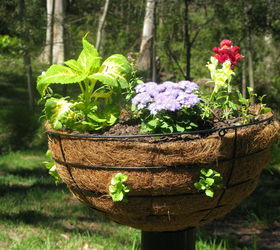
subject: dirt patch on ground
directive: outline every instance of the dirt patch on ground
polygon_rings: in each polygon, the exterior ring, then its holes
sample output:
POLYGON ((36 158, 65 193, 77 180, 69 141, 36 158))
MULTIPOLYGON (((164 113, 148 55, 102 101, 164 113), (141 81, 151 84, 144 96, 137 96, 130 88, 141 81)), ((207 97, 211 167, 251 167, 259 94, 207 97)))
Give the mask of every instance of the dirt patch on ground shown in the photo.
POLYGON ((280 249, 280 195, 279 191, 280 179, 280 171, 276 169, 269 171, 263 171, 259 185, 253 194, 245 200, 235 209, 225 217, 214 221, 213 223, 204 226, 199 229, 203 234, 213 238, 214 237, 221 240, 226 239, 229 241, 230 245, 237 246, 243 249, 247 246, 247 249, 278 250, 280 249))
POLYGON ((280 250, 280 223, 276 221, 271 225, 266 226, 255 223, 248 223, 246 220, 236 219, 226 217, 221 219, 217 220, 211 224, 207 225, 200 229, 204 234, 208 234, 218 239, 228 239, 229 242, 235 242, 234 246, 235 245, 243 249, 246 245, 250 249, 254 246, 256 246, 256 249, 269 250, 280 250))

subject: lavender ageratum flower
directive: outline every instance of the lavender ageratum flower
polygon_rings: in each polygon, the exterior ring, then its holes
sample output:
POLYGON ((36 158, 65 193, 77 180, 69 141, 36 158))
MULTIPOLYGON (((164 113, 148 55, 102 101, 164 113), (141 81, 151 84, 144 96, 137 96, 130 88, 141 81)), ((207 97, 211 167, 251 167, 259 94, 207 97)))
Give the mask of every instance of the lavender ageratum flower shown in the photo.
POLYGON ((138 94, 132 99, 132 104, 136 106, 139 109, 148 108, 151 114, 156 114, 160 112, 165 110, 174 112, 175 111, 180 110, 184 107, 192 107, 199 103, 200 101, 199 97, 192 92, 198 90, 198 86, 194 82, 186 81, 180 81, 179 83, 175 83, 170 81, 166 81, 161 84, 157 84, 154 82, 148 82, 144 84, 136 85, 135 89, 138 94))
POLYGON ((180 92, 183 92, 179 89, 173 88, 167 88, 161 95, 165 96, 166 98, 171 97, 175 99, 179 96, 180 92))
POLYGON ((195 94, 191 93, 191 94, 186 93, 182 93, 178 96, 177 101, 184 107, 192 107, 196 105, 200 102, 200 98, 195 94))
POLYGON ((146 84, 139 84, 135 86, 135 89, 136 93, 142 93, 146 91, 146 84))
POLYGON ((182 109, 182 108, 181 104, 177 101, 178 100, 171 97, 173 96, 168 96, 170 97, 166 99, 165 108, 165 110, 173 111, 174 113, 174 111, 182 109))
POLYGON ((163 82, 162 85, 166 87, 166 89, 170 89, 168 90, 173 89, 179 89, 180 88, 178 84, 179 83, 175 83, 170 81, 165 81, 167 82, 163 82))
POLYGON ((158 84, 158 87, 157 88, 159 93, 161 93, 165 91, 167 87, 166 85, 162 84, 158 84))
POLYGON ((149 82, 144 84, 146 85, 145 87, 145 91, 152 97, 154 97, 159 93, 158 88, 158 84, 154 82, 149 82))
POLYGON ((150 113, 154 115, 156 115, 157 114, 159 110, 158 111, 158 107, 156 103, 152 103, 148 106, 148 110, 150 110, 150 113))
POLYGON ((185 90, 188 93, 192 93, 193 91, 197 91, 199 88, 197 84, 193 82, 189 81, 182 81, 178 82, 178 84, 179 85, 181 89, 185 90))
POLYGON ((146 108, 147 103, 151 102, 152 100, 151 96, 147 93, 145 92, 144 92, 137 94, 132 100, 132 104, 140 109, 144 108, 145 106, 146 108))

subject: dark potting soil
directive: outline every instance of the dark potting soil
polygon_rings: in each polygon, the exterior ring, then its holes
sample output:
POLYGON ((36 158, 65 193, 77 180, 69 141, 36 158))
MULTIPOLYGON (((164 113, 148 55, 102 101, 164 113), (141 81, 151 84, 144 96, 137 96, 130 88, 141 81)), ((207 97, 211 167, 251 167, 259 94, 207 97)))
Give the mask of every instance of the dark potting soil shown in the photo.
MULTIPOLYGON (((119 122, 106 130, 98 132, 90 133, 93 134, 109 136, 117 136, 138 135, 143 135, 148 134, 141 131, 140 120, 135 119, 131 118, 129 112, 123 111, 119 120, 119 122)), ((199 130, 203 130, 216 129, 234 126, 243 124, 242 117, 233 118, 229 119, 221 119, 218 115, 212 120, 205 121, 205 122, 199 126, 199 130)), ((204 138, 214 133, 210 132, 208 133, 203 133, 185 134, 169 136, 152 137, 148 137, 144 138, 145 141, 152 142, 174 141, 179 140, 192 140, 204 138)), ((256 115, 256 111, 252 109, 251 111, 252 115, 251 122, 261 120, 266 118, 272 114, 256 115)), ((143 141, 143 137, 139 137, 139 141, 143 141)))

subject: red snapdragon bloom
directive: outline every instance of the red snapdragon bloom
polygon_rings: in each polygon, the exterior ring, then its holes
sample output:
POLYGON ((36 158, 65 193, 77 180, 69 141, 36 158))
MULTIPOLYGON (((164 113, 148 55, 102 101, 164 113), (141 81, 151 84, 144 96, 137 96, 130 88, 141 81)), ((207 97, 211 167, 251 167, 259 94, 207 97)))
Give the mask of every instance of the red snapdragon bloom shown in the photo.
POLYGON ((231 64, 231 68, 233 68, 238 62, 238 60, 242 59, 244 56, 238 53, 238 52, 240 48, 237 46, 232 46, 232 42, 229 40, 225 39, 220 42, 220 48, 216 47, 213 48, 213 52, 216 53, 214 57, 222 64, 223 63, 227 60, 230 60, 231 64))

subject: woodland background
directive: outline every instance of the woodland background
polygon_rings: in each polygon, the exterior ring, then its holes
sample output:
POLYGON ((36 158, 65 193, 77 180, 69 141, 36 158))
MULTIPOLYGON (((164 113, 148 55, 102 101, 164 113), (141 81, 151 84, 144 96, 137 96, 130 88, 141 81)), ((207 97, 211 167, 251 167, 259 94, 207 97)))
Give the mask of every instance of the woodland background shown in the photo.
MULTIPOLYGON (((252 86, 259 95, 266 94, 265 102, 277 112, 280 102, 279 94, 280 90, 280 2, 276 0, 239 0, 233 1, 207 0, 105 0, 66 0, 2 0, 0 6, 0 27, 1 71, 2 79, 0 117, 4 124, 0 128, 1 138, 18 135, 5 119, 9 119, 13 114, 18 115, 14 110, 19 103, 21 111, 27 114, 24 122, 26 127, 20 133, 24 141, 16 139, 17 144, 24 146, 29 143, 31 138, 25 139, 25 133, 34 135, 34 130, 39 124, 34 124, 38 117, 34 119, 30 116, 38 115, 37 106, 38 95, 36 89, 36 77, 52 63, 62 64, 64 60, 76 57, 81 49, 81 38, 89 31, 88 39, 99 49, 101 56, 105 58, 114 53, 120 53, 133 58, 140 73, 144 80, 152 79, 157 81, 191 79, 205 86, 210 74, 205 66, 212 54, 211 49, 219 44, 222 39, 231 39, 235 45, 240 45, 241 53, 246 56, 237 68, 237 75, 234 80, 234 84, 246 95, 246 86, 252 86), (21 97, 14 100, 17 94, 21 97)), ((0 150, 6 147, 3 139, 0 143, 0 150)), ((14 148, 14 142, 10 140, 9 147, 14 148)), ((67 86, 62 90, 67 94, 67 86)), ((20 119, 15 119, 20 123, 20 119)))
MULTIPOLYGON (((119 249, 125 249, 124 245, 137 245, 139 241, 139 234, 121 229, 101 220, 103 226, 96 231, 87 231, 95 217, 91 217, 85 208, 73 209, 80 206, 70 200, 73 208, 67 208, 59 202, 64 199, 69 202, 64 186, 55 187, 41 163, 46 146, 46 139, 43 127, 44 120, 41 116, 42 105, 37 103, 39 98, 36 88, 36 78, 53 63, 60 64, 69 59, 76 58, 82 48, 81 39, 88 32, 88 40, 95 44, 103 58, 115 53, 120 53, 132 57, 143 80, 153 80, 157 81, 191 79, 200 84, 201 88, 207 88, 208 71, 205 65, 213 53, 211 49, 224 39, 231 39, 234 45, 240 46, 241 52, 245 57, 236 68, 236 76, 233 84, 246 96, 246 86, 252 86, 260 96, 266 94, 265 101, 274 111, 279 118, 280 103, 280 1, 274 0, 93 0, 1 0, 0 5, 0 204, 6 204, 0 206, 0 248, 17 244, 14 249, 23 249, 26 240, 26 249, 30 249, 29 231, 35 245, 41 246, 50 240, 49 246, 59 248, 60 241, 63 250, 71 237, 76 239, 77 248, 89 243, 92 236, 106 231, 119 232, 112 242, 122 244, 119 249), (82 221, 83 230, 72 229, 71 225, 77 221, 82 221), (48 231, 46 236, 46 226, 57 232, 54 236, 48 231), (18 231, 16 237, 13 232, 15 226, 20 229, 22 224, 22 232, 18 231), (49 202, 42 198, 50 192, 49 202), (52 201, 51 210, 45 211, 52 201), (47 204, 44 208, 37 204, 47 204), (63 212, 55 214, 60 208, 63 212), (25 198, 26 206, 21 202, 25 198)), ((280 158, 279 144, 274 150, 273 170, 265 171, 265 177, 255 195, 228 219, 204 229, 213 236, 214 229, 218 231, 208 248, 200 241, 201 249, 226 249, 212 246, 230 246, 229 249, 268 249, 280 249, 280 198, 278 194, 280 158), (227 231, 229 227, 236 232, 227 231), (247 234, 244 241, 240 240, 247 234)), ((72 94, 71 86, 56 89, 65 94, 72 94)), ((209 239, 201 234, 199 239, 209 239)))

